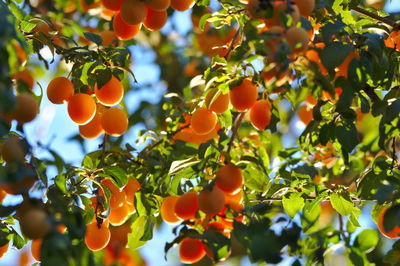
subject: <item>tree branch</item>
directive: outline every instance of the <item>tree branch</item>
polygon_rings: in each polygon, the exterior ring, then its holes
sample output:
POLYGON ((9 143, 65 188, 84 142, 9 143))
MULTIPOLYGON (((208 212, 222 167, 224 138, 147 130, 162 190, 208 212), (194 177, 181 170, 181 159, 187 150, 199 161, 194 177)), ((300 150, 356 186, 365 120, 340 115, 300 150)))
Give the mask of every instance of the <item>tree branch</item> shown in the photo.
POLYGON ((359 7, 354 7, 353 10, 359 13, 364 15, 381 22, 385 24, 389 25, 395 29, 393 30, 397 30, 399 26, 399 24, 395 21, 387 17, 383 17, 368 11, 359 7))
POLYGON ((363 90, 368 96, 372 101, 373 102, 380 102, 381 100, 375 92, 373 87, 372 87, 368 85, 366 85, 363 89, 363 90))
POLYGON ((224 57, 227 61, 230 54, 234 49, 234 45, 240 33, 240 27, 236 32, 232 40, 229 48, 225 56, 224 57))
POLYGON ((232 134, 229 144, 228 142, 228 147, 227 154, 229 158, 228 162, 230 159, 230 153, 234 140, 235 139, 241 124, 244 117, 246 113, 247 112, 242 112, 239 117, 239 119, 236 125, 235 126, 232 130, 232 134))

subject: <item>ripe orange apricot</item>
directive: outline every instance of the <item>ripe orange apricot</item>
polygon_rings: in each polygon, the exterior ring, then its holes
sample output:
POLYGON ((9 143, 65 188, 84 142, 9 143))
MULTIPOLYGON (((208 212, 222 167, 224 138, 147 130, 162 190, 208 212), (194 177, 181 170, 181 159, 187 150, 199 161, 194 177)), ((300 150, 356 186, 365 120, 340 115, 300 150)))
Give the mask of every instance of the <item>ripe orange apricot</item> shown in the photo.
POLYGON ((50 230, 50 224, 48 220, 48 215, 44 210, 37 208, 32 208, 27 211, 23 213, 19 221, 20 225, 21 232, 27 237, 31 239, 36 239, 43 238, 50 230))
POLYGON ((150 8, 148 8, 147 16, 143 22, 143 25, 148 29, 154 31, 161 30, 159 29, 163 28, 167 21, 168 17, 167 12, 166 10, 160 11, 153 10, 150 8))
POLYGON ((5 190, 1 188, 0 189, 0 203, 1 203, 7 194, 5 190))
POLYGON ((104 46, 108 46, 110 45, 114 46, 114 40, 116 40, 117 38, 117 43, 118 45, 118 40, 116 34, 112 31, 108 30, 105 30, 101 32, 100 36, 101 36, 103 40, 103 44, 104 46))
POLYGON ((120 136, 127 130, 128 126, 128 119, 125 113, 121 110, 117 108, 111 108, 107 109, 102 115, 102 126, 106 134, 113 136, 120 136))
POLYGON ((338 75, 341 76, 347 77, 348 71, 348 67, 350 63, 353 59, 359 60, 359 58, 360 58, 358 53, 354 51, 351 51, 348 55, 343 63, 339 66, 338 65, 339 72, 338 70, 338 75))
POLYGON ((224 193, 217 187, 215 185, 211 192, 210 190, 204 189, 199 193, 198 198, 198 203, 199 209, 205 213, 210 216, 213 216, 217 214, 223 209, 225 201, 225 198, 224 193))
POLYGON ((36 261, 40 262, 40 251, 42 243, 42 239, 35 239, 37 240, 33 240, 31 244, 31 252, 32 256, 36 261))
POLYGON ((110 240, 111 236, 108 226, 104 223, 99 228, 96 221, 92 223, 87 225, 85 236, 85 242, 87 246, 90 250, 95 251, 100 250, 106 247, 110 240))
POLYGON ((167 196, 163 201, 161 205, 161 216, 162 218, 166 223, 173 224, 179 223, 182 220, 176 215, 175 210, 175 205, 179 198, 178 196, 167 196))
POLYGON ((131 178, 123 189, 125 191, 126 195, 126 202, 132 204, 134 204, 135 193, 141 188, 141 186, 137 179, 131 178))
POLYGON ((50 102, 54 104, 62 104, 66 102, 71 98, 74 93, 74 87, 72 82, 68 79, 64 77, 55 77, 49 84, 47 88, 47 96, 50 102))
POLYGON ((122 100, 124 93, 124 89, 122 84, 115 76, 111 76, 113 77, 103 86, 104 87, 98 88, 97 82, 95 85, 95 94, 98 101, 104 105, 108 106, 112 106, 117 104, 122 100))
POLYGON ((300 107, 298 111, 298 115, 300 120, 301 121, 306 125, 308 125, 313 119, 313 109, 308 107, 307 105, 304 105, 300 107))
POLYGON ((125 23, 129 24, 130 25, 135 25, 139 24, 143 22, 147 14, 147 8, 144 1, 136 0, 124 0, 120 10, 121 17, 125 23))
POLYGON ((228 238, 230 238, 230 233, 228 229, 227 231, 227 228, 223 223, 217 222, 214 221, 214 222, 209 223, 207 227, 207 231, 210 231, 217 232, 227 237, 228 238))
POLYGON ((109 222, 114 226, 122 225, 127 219, 129 215, 129 210, 127 205, 125 204, 122 205, 122 206, 115 208, 111 208, 111 210, 110 214, 108 218, 109 222))
POLYGON ((21 124, 27 123, 35 119, 35 118, 39 112, 39 107, 37 102, 33 96, 29 94, 25 93, 16 96, 16 104, 15 108, 11 111, 11 117, 17 121, 21 124))
POLYGON ((294 2, 297 6, 301 15, 305 17, 306 17, 310 16, 315 6, 315 0, 294 0, 294 2))
POLYGON ((191 127, 194 132, 200 135, 204 135, 209 133, 214 129, 216 124, 217 124, 217 116, 205 107, 201 107, 196 110, 193 114, 191 120, 191 127))
POLYGON ((259 130, 263 130, 269 125, 271 118, 271 103, 267 100, 260 100, 255 103, 255 104, 250 110, 250 120, 252 124, 255 128, 259 130))
POLYGON ((68 113, 72 121, 79 125, 83 125, 88 123, 92 120, 95 115, 96 111, 96 103, 95 101, 90 95, 82 93, 78 93, 73 95, 70 99, 68 103, 68 113))
POLYGON ((229 94, 230 96, 230 101, 233 107, 240 112, 242 112, 249 109, 256 103, 258 96, 258 94, 257 85, 253 83, 252 82, 250 78, 245 78, 239 86, 233 87, 229 94))
POLYGON ((5 255, 8 250, 9 245, 9 241, 8 243, 0 247, 0 258, 1 258, 5 255))
POLYGON ((182 240, 182 241, 180 245, 179 252, 181 262, 187 264, 191 264, 197 262, 202 259, 205 255, 206 253, 204 247, 204 246, 200 240, 187 237, 182 240))
POLYGON ((191 8, 192 8, 195 3, 195 1, 193 0, 171 0, 171 6, 174 10, 179 11, 185 11, 191 8))
MULTIPOLYGON (((125 202, 126 198, 126 194, 125 191, 121 191, 110 179, 105 179, 101 181, 101 184, 105 186, 110 190, 112 194, 110 198, 110 207, 112 208, 116 208, 122 206, 125 202)), ((100 191, 100 195, 103 196, 105 196, 104 195, 101 189, 100 191)))
POLYGON ((209 110, 217 114, 220 114, 225 112, 229 107, 229 94, 226 94, 220 93, 216 99, 210 105, 210 101, 213 99, 210 99, 212 94, 213 94, 213 91, 210 91, 207 95, 205 101, 206 102, 206 106, 209 106, 209 110))
POLYGON ((128 212, 129 214, 133 214, 136 210, 134 204, 130 204, 129 202, 126 202, 126 206, 128 207, 128 212))
POLYGON ((20 140, 17 136, 13 135, 12 135, 2 143, 0 147, 0 153, 3 159, 3 160, 9 164, 13 162, 23 162, 26 154, 26 152, 23 147, 20 140))
POLYGON ((121 7, 124 0, 101 0, 102 5, 106 8, 110 10, 117 11, 119 11, 121 7))
POLYGON ((377 221, 378 228, 381 233, 385 236, 392 239, 400 237, 400 228, 397 224, 391 231, 387 232, 384 228, 384 226, 385 214, 390 207, 389 205, 388 207, 384 208, 379 214, 377 221))
POLYGON ((19 58, 19 65, 25 65, 26 61, 27 63, 27 58, 25 50, 23 49, 18 41, 12 38, 11 43, 16 53, 18 58, 19 58))
POLYGON ((296 25, 300 20, 300 13, 298 8, 297 5, 290 5, 290 7, 287 6, 287 1, 275 1, 273 11, 273 17, 270 19, 266 19, 265 22, 267 26, 274 26, 278 25, 281 26, 285 26, 285 22, 287 21, 282 19, 282 18, 287 16, 288 14, 291 18, 291 25, 296 25), (289 14, 289 10, 290 8, 291 12, 289 14))
POLYGON ((29 70, 25 69, 25 70, 18 72, 13 75, 13 80, 14 78, 17 82, 19 81, 23 81, 32 91, 34 84, 34 79, 31 72, 29 70))
POLYGON ((225 193, 225 205, 230 205, 241 204, 243 200, 243 197, 241 189, 240 191, 234 194, 225 193))
POLYGON ((133 38, 137 35, 140 30, 142 24, 140 23, 136 25, 130 25, 124 22, 122 18, 120 13, 118 13, 114 18, 113 24, 113 28, 116 35, 120 40, 129 40, 133 38))
POLYGON ((92 120, 88 123, 84 125, 79 125, 79 130, 80 136, 86 139, 93 139, 99 137, 102 133, 103 135, 104 131, 102 127, 101 119, 101 115, 97 110, 95 115, 92 120))
POLYGON ((295 54, 306 52, 308 48, 309 38, 307 31, 305 29, 292 26, 286 32, 286 38, 292 50, 295 54))
POLYGON ((244 181, 241 171, 241 170, 232 164, 228 164, 218 169, 216 173, 216 181, 215 185, 224 192, 230 194, 235 194, 239 192, 242 188, 244 181))
POLYGON ((18 182, 3 184, 3 188, 6 193, 10 195, 14 195, 23 194, 29 191, 36 181, 38 179, 33 178, 29 176, 27 176, 18 182))
POLYGON ((171 1, 172 0, 151 0, 147 2, 146 1, 146 5, 150 8, 157 11, 162 11, 167 10, 170 5, 171 1))
POLYGON ((183 220, 185 220, 194 219, 196 213, 198 209, 198 205, 197 198, 198 197, 197 193, 193 192, 188 192, 180 196, 175 205, 175 212, 178 217, 183 220))

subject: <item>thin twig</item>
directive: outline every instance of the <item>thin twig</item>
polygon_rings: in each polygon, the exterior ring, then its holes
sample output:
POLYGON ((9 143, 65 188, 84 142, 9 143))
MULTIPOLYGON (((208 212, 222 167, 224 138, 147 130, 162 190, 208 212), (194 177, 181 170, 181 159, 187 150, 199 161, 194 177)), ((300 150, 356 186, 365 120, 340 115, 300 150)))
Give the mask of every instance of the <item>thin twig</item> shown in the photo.
POLYGON ((368 11, 359 7, 354 7, 353 10, 359 13, 386 24, 389 25, 395 29, 397 29, 399 25, 398 24, 397 22, 387 17, 383 17, 368 11))
POLYGON ((103 167, 103 166, 105 162, 104 160, 105 160, 106 144, 107 138, 107 134, 104 134, 102 146, 102 153, 101 160, 99 166, 99 168, 103 167))
POLYGON ((234 139, 235 139, 241 124, 244 117, 246 113, 247 112, 242 112, 239 117, 239 119, 237 123, 233 129, 232 130, 232 134, 229 144, 228 142, 228 147, 227 154, 229 158, 230 156, 230 152, 233 145, 234 139))
POLYGON ((393 137, 392 140, 392 159, 391 168, 391 172, 393 172, 394 167, 397 160, 396 151, 396 137, 393 137))
POLYGON ((338 214, 339 220, 339 231, 341 236, 344 242, 345 241, 347 244, 347 239, 344 232, 343 227, 344 227, 343 216, 340 214, 338 214))
MULTIPOLYGON (((184 129, 188 128, 192 124, 188 124, 184 126, 179 128, 175 131, 170 134, 171 137, 173 137, 184 129)), ((152 145, 146 150, 148 152, 152 150, 159 145, 164 141, 164 138, 160 139, 160 140, 156 142, 152 145)))
POLYGON ((228 50, 225 56, 224 57, 227 61, 230 54, 234 49, 234 46, 237 39, 240 33, 240 27, 236 32, 232 40, 228 50))

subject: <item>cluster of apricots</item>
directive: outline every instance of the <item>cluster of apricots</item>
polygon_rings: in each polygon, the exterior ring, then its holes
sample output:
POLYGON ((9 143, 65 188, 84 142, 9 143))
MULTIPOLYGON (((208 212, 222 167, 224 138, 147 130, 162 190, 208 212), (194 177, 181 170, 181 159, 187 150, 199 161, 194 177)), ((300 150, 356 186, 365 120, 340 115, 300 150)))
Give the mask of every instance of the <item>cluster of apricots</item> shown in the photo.
MULTIPOLYGON (((99 192, 97 196, 92 197, 90 207, 95 210, 95 216, 90 224, 87 225, 85 237, 85 243, 89 249, 95 251, 104 249, 110 243, 112 249, 117 244, 109 241, 112 239, 112 234, 109 228, 109 224, 115 227, 115 231, 120 225, 125 227, 128 225, 123 225, 131 214, 135 212, 134 201, 135 193, 142 187, 136 179, 129 179, 128 183, 121 189, 116 186, 111 180, 106 179, 100 182, 106 188, 112 192, 108 203, 110 210, 108 217, 100 222, 99 223, 98 215, 104 211, 104 205, 97 199, 99 198, 106 199, 102 188, 99 192)), ((117 248, 124 250, 126 247, 127 242, 125 241, 117 248)), ((114 257, 111 256, 107 259, 118 259, 118 256, 114 257)))
MULTIPOLYGON (((197 224, 201 224, 205 231, 211 230, 224 235, 228 238, 230 237, 230 232, 233 228, 233 220, 226 217, 228 208, 238 213, 243 209, 242 202, 242 188, 244 180, 240 169, 232 164, 226 164, 216 171, 215 184, 211 190, 204 189, 198 193, 192 191, 179 196, 169 196, 164 199, 161 208, 161 216, 165 222, 172 224, 178 223, 182 221, 193 221, 197 224), (207 216, 204 220, 197 215, 199 211, 207 216)), ((188 264, 197 262, 207 254, 212 259, 214 257, 210 249, 199 240, 187 237, 181 241, 179 252, 181 261, 188 264)), ((244 217, 239 214, 236 218, 238 221, 242 221, 244 217)))
MULTIPOLYGON (((86 5, 85 0, 81 0, 81 5, 84 11, 86 11, 103 6, 102 16, 107 19, 113 19, 113 30, 118 39, 123 40, 129 40, 135 37, 138 33, 143 25, 149 30, 154 31, 160 30, 166 23, 168 18, 167 9, 170 7, 177 11, 184 11, 190 9, 195 4, 195 0, 152 0, 148 1, 132 0, 102 0, 94 2, 92 5, 86 5)), ((107 35, 111 36, 108 30, 107 35)))
POLYGON ((99 89, 96 83, 94 90, 95 99, 91 94, 93 94, 91 90, 87 93, 75 93, 73 83, 68 79, 64 77, 58 77, 53 79, 49 84, 47 88, 47 98, 54 104, 59 104, 68 103, 68 113, 72 121, 79 125, 79 130, 80 134, 83 138, 90 139, 96 138, 105 133, 111 136, 120 136, 128 129, 128 120, 124 111, 113 106, 117 105, 122 100, 124 93, 124 89, 122 83, 113 75, 109 82, 99 89), (95 98, 98 102, 97 104, 95 98))
POLYGON ((250 123, 258 130, 263 130, 269 125, 271 118, 271 103, 266 99, 262 99, 258 100, 258 89, 256 84, 254 84, 250 78, 246 78, 241 81, 241 84, 232 88, 229 93, 224 94, 214 89, 209 92, 205 99, 205 106, 197 108, 192 115, 185 115, 185 123, 180 124, 180 131, 174 135, 174 139, 199 144, 206 142, 211 139, 218 138, 218 132, 221 128, 217 120, 217 115, 223 113, 228 109, 230 103, 238 112, 244 112, 249 111, 250 123))

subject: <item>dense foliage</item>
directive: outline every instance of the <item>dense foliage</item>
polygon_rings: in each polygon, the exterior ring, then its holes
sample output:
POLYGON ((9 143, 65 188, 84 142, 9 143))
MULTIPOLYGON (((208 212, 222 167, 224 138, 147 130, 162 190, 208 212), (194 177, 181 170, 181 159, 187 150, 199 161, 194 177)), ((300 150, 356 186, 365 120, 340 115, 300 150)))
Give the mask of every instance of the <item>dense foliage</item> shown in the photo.
POLYGON ((22 196, 22 203, 0 205, 0 257, 12 246, 19 250, 30 243, 33 256, 44 265, 135 265, 144 263, 137 249, 153 239, 153 231, 164 222, 176 224, 173 230, 176 238, 165 244, 165 253, 179 243, 180 262, 206 264, 247 254, 252 262, 278 263, 286 259, 297 265, 394 265, 398 263, 400 242, 394 243, 390 250, 381 248, 385 240, 400 237, 400 172, 398 159, 400 115, 399 65, 400 37, 396 16, 381 11, 385 1, 337 0, 231 0, 224 1, 158 0, 100 0, 43 0, 39 1, 3 0, 0 5, 0 124, 2 165, 0 169, 1 199, 22 196), (73 165, 65 160, 48 144, 30 142, 24 126, 43 114, 38 112, 45 96, 54 104, 67 104, 69 116, 79 132, 68 141, 84 144, 90 139, 102 138, 100 147, 83 155, 81 165, 73 165), (142 101, 135 112, 129 112, 124 100, 133 91, 154 89, 153 85, 137 83, 132 66, 135 61, 132 47, 152 52, 161 73, 156 86, 165 86, 165 94, 158 104, 142 101), (188 9, 193 25, 187 33, 178 32, 177 13, 188 9), (137 140, 128 139, 124 133, 140 123, 146 126, 137 140), (363 228, 359 220, 362 213, 372 217, 379 229, 363 228), (57 69, 46 88, 37 72, 57 69), (42 158, 35 153, 37 147, 48 152, 52 159, 42 158), (51 168, 56 169, 57 175, 49 175, 51 168))

